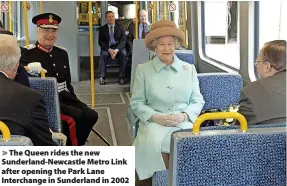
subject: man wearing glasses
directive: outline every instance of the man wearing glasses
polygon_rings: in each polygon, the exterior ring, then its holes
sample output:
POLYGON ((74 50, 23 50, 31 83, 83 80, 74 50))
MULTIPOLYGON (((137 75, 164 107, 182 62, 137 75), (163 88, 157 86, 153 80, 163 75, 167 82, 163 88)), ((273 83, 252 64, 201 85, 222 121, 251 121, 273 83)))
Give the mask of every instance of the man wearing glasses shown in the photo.
POLYGON ((64 129, 63 133, 67 136, 67 145, 80 146, 84 145, 92 128, 98 120, 98 113, 88 107, 77 98, 74 92, 74 90, 71 84, 71 78, 68 54, 66 50, 54 45, 57 39, 59 26, 61 19, 58 15, 51 13, 45 13, 33 17, 32 21, 37 27, 37 42, 26 47, 26 51, 22 54, 20 62, 24 65, 28 66, 29 74, 38 75, 42 69, 45 71, 47 77, 53 77, 57 79, 61 113, 61 118, 65 124, 63 125, 64 129))
POLYGON ((260 79, 256 81, 251 83, 244 88, 241 93, 241 99, 239 103, 239 110, 238 112, 244 115, 249 125, 256 124, 278 124, 286 122, 286 40, 275 40, 265 44, 261 50, 257 59, 255 63, 260 79))

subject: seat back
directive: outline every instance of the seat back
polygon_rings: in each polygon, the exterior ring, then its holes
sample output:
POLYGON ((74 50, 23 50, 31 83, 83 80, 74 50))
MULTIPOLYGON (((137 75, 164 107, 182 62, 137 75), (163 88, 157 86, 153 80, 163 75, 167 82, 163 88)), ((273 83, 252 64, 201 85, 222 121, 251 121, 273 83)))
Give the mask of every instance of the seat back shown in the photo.
POLYGON ((145 63, 145 62, 149 61, 149 51, 146 47, 144 43, 144 39, 134 39, 133 42, 132 58, 131 71, 130 88, 130 92, 132 92, 133 83, 134 79, 135 72, 138 65, 139 64, 145 63))
POLYGON ((33 146, 33 144, 30 138, 24 136, 16 135, 12 135, 10 140, 7 141, 3 140, 3 136, 1 134, 0 137, 0 146, 33 146))
POLYGON ((234 105, 239 103, 240 97, 240 92, 243 87, 243 83, 242 78, 240 74, 224 73, 199 73, 198 76, 200 91, 205 101, 205 104, 202 110, 209 110, 216 109, 227 110, 230 105, 234 105))
POLYGON ((176 56, 181 60, 186 62, 190 64, 194 64, 194 57, 192 53, 192 51, 181 50, 177 50, 175 53, 176 56))
POLYGON ((32 78, 29 78, 30 82, 30 87, 43 95, 46 108, 46 112, 48 117, 49 126, 53 132, 61 132, 62 128, 61 126, 60 113, 59 97, 58 94, 57 83, 56 79, 52 77, 48 77, 44 79, 34 77, 30 77, 32 78))
POLYGON ((195 135, 191 132, 175 132, 172 136, 171 147, 171 157, 169 173, 169 185, 246 185, 286 185, 286 168, 285 164, 286 158, 286 127, 276 127, 272 128, 252 128, 243 134, 239 129, 227 130, 223 130, 201 131, 199 135, 195 135))

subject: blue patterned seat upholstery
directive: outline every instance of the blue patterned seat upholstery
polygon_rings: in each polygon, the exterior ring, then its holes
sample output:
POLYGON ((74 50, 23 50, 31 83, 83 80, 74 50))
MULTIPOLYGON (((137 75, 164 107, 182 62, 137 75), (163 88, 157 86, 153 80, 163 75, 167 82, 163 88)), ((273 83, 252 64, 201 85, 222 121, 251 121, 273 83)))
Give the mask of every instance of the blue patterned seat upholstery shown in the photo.
POLYGON ((1 134, 0 137, 0 146, 33 146, 33 144, 30 138, 24 136, 16 135, 11 135, 11 139, 7 141, 3 141, 2 136, 1 134))
POLYGON ((199 83, 201 94, 202 94, 205 101, 205 106, 204 104, 203 110, 219 109, 224 109, 222 110, 228 109, 229 106, 232 105, 238 104, 240 97, 240 92, 243 87, 243 83, 242 78, 240 74, 222 73, 201 73, 199 74, 198 75, 199 83))
MULTIPOLYGON (((156 172, 153 176, 153 186, 167 186, 168 184, 168 170, 163 170, 165 171, 160 171, 156 172)), ((286 123, 281 123, 283 124, 273 124, 255 125, 251 125, 250 124, 249 129, 256 128, 274 128, 278 127, 284 129, 286 129, 286 123)), ((224 130, 239 129, 239 126, 216 126, 212 127, 205 127, 201 128, 201 131, 220 130, 224 130)), ((189 159, 193 159, 194 154, 192 153, 187 153, 189 154, 185 154, 185 160, 189 159)), ((184 160, 178 160, 184 156, 179 156, 173 155, 173 161, 177 161, 184 162, 184 160)), ((192 129, 184 129, 186 130, 177 131, 173 134, 178 133, 190 133, 192 129)), ((237 153, 240 153, 233 150, 231 151, 235 154, 230 154, 229 153, 230 157, 232 157, 239 154, 237 153)), ((215 158, 212 157, 208 160, 213 162, 217 161, 215 156, 215 158)), ((193 163, 193 161, 191 160, 192 161, 187 161, 184 163, 188 164, 188 162, 193 163)), ((185 175, 191 175, 192 173, 193 172, 189 172, 189 174, 186 173, 185 175)), ((240 140, 240 135, 237 143, 241 143, 240 140)), ((221 149, 226 148, 225 143, 221 144, 225 147, 221 149)), ((208 151, 213 151, 209 147, 208 151)), ((178 155, 178 153, 176 152, 172 152, 172 154, 174 153, 178 155)), ((176 171, 180 169, 174 170, 174 167, 172 172, 176 171)), ((233 148, 231 144, 230 143, 230 148, 233 148)), ((188 143, 187 142, 186 146, 190 145, 188 143)), ((240 185, 239 182, 238 184, 234 184, 236 185, 240 185)), ((244 143, 240 144, 244 146, 244 143)), ((191 165, 185 165, 187 166, 193 166, 191 165)), ((214 185, 211 182, 210 185, 214 185)), ((269 184, 265 183, 263 184, 267 185, 269 184)), ((209 172, 208 174, 212 173, 213 172, 209 172)), ((285 144, 286 142, 286 137, 285 139, 285 144)), ((191 143, 190 143, 191 146, 193 144, 191 143)), ((286 182, 284 179, 284 183, 286 182)), ((253 168, 257 169, 256 167, 253 168)), ((184 165, 180 165, 183 166, 185 166, 184 165)), ((209 170, 204 170, 207 171, 209 170)), ((251 174, 253 173, 248 173, 251 174)), ((229 185, 231 184, 226 184, 229 185)))
POLYGON ((173 164, 174 169, 171 168, 169 174, 172 175, 172 185, 262 185, 282 185, 286 186, 286 169, 285 165, 286 157, 286 127, 276 127, 278 128, 259 129, 255 128, 249 129, 247 133, 242 133, 237 130, 230 130, 220 131, 220 135, 217 131, 202 131, 199 136, 194 136, 191 132, 175 133, 172 138, 174 146, 174 154, 175 156, 173 164))
POLYGON ((190 64, 194 64, 194 56, 190 53, 175 53, 177 57, 181 60, 186 62, 190 64))
MULTIPOLYGON (((199 84, 201 93, 205 102, 203 109, 204 110, 218 109, 225 110, 231 105, 238 104, 240 97, 240 92, 243 86, 242 76, 238 74, 224 73, 199 73, 198 76, 199 84)), ((127 115, 129 122, 131 126, 131 134, 133 134, 133 137, 136 137, 138 127, 138 123, 139 119, 135 116, 130 107, 129 106, 127 115)))
POLYGON ((44 100, 49 123, 51 129, 55 132, 61 132, 61 127, 60 112, 59 99, 58 95, 57 82, 55 78, 49 77, 48 77, 44 79, 38 78, 36 78, 32 77, 34 78, 29 78, 30 82, 30 87, 38 92, 39 92, 44 96, 44 100))
MULTIPOLYGON (((58 94, 57 83, 56 79, 52 77, 48 77, 44 79, 33 77, 29 77, 30 83, 30 87, 38 92, 40 92, 44 97, 44 102, 45 102, 47 117, 48 115, 49 126, 53 132, 61 132, 62 128, 60 116, 60 110, 59 99, 58 94)), ((54 140, 57 144, 62 146, 63 144, 60 140, 56 139, 54 139, 54 140)))

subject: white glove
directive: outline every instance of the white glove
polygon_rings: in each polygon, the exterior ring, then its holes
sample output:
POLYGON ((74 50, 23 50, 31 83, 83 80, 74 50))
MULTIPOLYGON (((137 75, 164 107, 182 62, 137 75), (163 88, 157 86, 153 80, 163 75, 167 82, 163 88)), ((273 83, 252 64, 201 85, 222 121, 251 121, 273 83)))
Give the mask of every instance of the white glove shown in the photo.
POLYGON ((152 121, 161 125, 170 127, 172 126, 176 126, 180 123, 179 122, 171 120, 170 121, 169 115, 158 115, 156 114, 152 116, 152 121))
POLYGON ((54 132, 50 129, 49 129, 52 135, 52 139, 54 140, 55 139, 60 140, 65 146, 66 144, 67 138, 64 134, 60 133, 56 133, 54 132))
POLYGON ((29 73, 34 74, 40 74, 40 73, 42 69, 45 73, 48 72, 44 69, 42 67, 40 62, 31 62, 33 63, 29 63, 27 66, 29 70, 29 73))

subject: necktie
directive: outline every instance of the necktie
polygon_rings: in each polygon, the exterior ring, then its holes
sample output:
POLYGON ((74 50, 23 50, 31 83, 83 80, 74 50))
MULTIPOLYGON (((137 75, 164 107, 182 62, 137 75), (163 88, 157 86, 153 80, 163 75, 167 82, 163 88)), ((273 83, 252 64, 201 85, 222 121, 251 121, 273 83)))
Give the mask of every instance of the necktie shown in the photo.
POLYGON ((145 37, 145 24, 141 24, 143 25, 142 35, 141 38, 144 39, 145 37))
POLYGON ((115 45, 116 43, 114 38, 113 27, 114 26, 110 26, 110 43, 111 45, 115 45))

